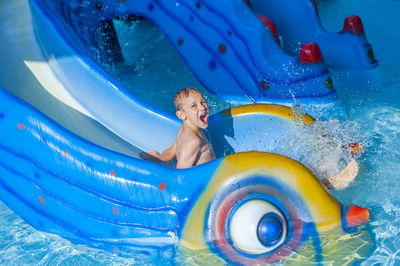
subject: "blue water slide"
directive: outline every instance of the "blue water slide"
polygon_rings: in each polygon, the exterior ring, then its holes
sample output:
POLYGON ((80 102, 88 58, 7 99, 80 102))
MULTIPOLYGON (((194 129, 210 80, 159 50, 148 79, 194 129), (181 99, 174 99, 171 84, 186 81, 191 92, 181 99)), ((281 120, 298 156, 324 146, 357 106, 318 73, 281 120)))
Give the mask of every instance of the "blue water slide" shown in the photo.
POLYGON ((210 163, 207 167, 178 171, 145 161, 128 157, 105 149, 88 142, 67 131, 25 103, 1 89, 0 94, 0 121, 2 129, 0 133, 0 198, 27 222, 39 230, 59 235, 68 238, 102 242, 106 240, 110 242, 118 238, 123 243, 125 239, 131 240, 127 245, 153 246, 171 244, 177 244, 173 237, 178 235, 182 221, 185 216, 184 212, 195 198, 194 194, 203 188, 214 171, 205 169, 219 164, 220 159, 210 163), (184 178, 184 176, 196 176, 200 170, 202 178, 184 178), (163 186, 168 186, 168 193, 163 193, 163 186), (185 186, 185 190, 177 191, 181 186, 185 186))
MULTIPOLYGON (((342 257, 342 250, 351 252, 360 246, 355 237, 341 237, 370 219, 368 209, 352 206, 342 206, 306 167, 294 160, 277 154, 248 151, 253 149, 268 150, 263 144, 270 143, 285 147, 284 143, 290 140, 298 125, 310 124, 314 119, 304 114, 294 114, 290 108, 284 106, 259 104, 235 107, 210 117, 208 134, 219 158, 208 163, 189 169, 179 170, 113 152, 87 141, 68 131, 25 102, 0 88, 0 199, 24 220, 38 230, 115 252, 132 248, 136 250, 176 250, 179 246, 179 252, 205 252, 210 264, 220 263, 221 259, 230 264, 260 264, 279 263, 295 254, 313 263, 322 263, 324 259, 334 261, 342 257), (258 233, 270 228, 275 229, 269 234, 258 233), (332 244, 332 235, 340 239, 332 244)), ((24 57, 23 61, 42 85, 63 89, 78 102, 82 112, 100 121, 110 129, 142 149, 162 149, 171 143, 180 125, 177 119, 130 95, 93 61, 83 39, 61 20, 59 14, 68 13, 68 5, 74 2, 29 1, 39 46, 46 57, 44 62, 41 57, 24 57)), ((99 3, 94 6, 97 13, 107 6, 99 3)), ((21 81, 17 86, 26 86, 28 91, 34 87, 21 81)), ((12 71, 7 72, 7 78, 20 77, 12 71)), ((91 5, 89 1, 75 2, 82 6, 91 5)), ((109 6, 120 5, 110 1, 109 6)))
POLYGON ((249 5, 254 12, 267 17, 273 21, 275 25, 285 51, 293 55, 298 54, 303 43, 314 42, 318 44, 322 52, 325 61, 330 69, 354 71, 361 70, 369 70, 377 67, 378 63, 374 56, 372 49, 366 38, 361 20, 359 17, 353 15, 348 17, 341 32, 326 32, 320 22, 316 2, 312 0, 300 0, 296 1, 286 0, 279 1, 269 0, 249 0, 249 5))
MULTIPOLYGON (((324 248, 322 235, 330 232, 343 234, 354 231, 356 226, 369 220, 369 210, 355 206, 342 206, 322 185, 308 169, 296 161, 280 155, 260 152, 247 152, 229 155, 189 169, 173 169, 113 152, 93 144, 66 130, 29 105, 0 88, 0 199, 28 223, 36 229, 63 237, 72 241, 106 249, 114 252, 138 250, 177 250, 181 253, 200 249, 206 253, 211 264, 224 260, 228 263, 276 263, 290 256, 297 250, 302 254, 302 247, 307 245, 309 260, 319 263, 324 259, 337 258, 339 253, 324 248), (264 230, 275 229, 264 235, 254 231, 254 225, 264 230), (260 243, 249 242, 249 235, 259 236, 260 243)), ((230 110, 216 116, 214 120, 232 119, 236 116, 248 118, 247 113, 255 112, 269 114, 266 121, 275 116, 294 125, 287 107, 265 106, 263 110, 248 106, 230 110)), ((346 241, 346 249, 358 247, 357 241, 346 241)), ((219 129, 219 133, 226 127, 226 120, 219 129)), ((305 122, 312 122, 311 118, 305 116, 305 122)))
MULTIPOLYGON (((123 97, 125 101, 119 101, 119 105, 123 105, 135 98, 126 94, 122 86, 103 72, 91 58, 113 57, 121 61, 120 53, 113 51, 118 49, 112 31, 112 19, 119 16, 130 14, 146 18, 154 22, 164 33, 205 88, 225 100, 238 103, 271 102, 271 101, 288 102, 294 97, 305 102, 329 102, 336 98, 335 90, 331 87, 329 71, 323 63, 300 63, 298 57, 288 56, 279 46, 266 27, 243 2, 238 0, 195 1, 47 1, 30 0, 30 5, 37 38, 44 53, 55 73, 73 96, 103 123, 108 124, 107 117, 101 117, 99 108, 108 105, 102 97, 109 99, 113 98, 111 90, 123 97), (99 40, 99 35, 108 37, 99 40), (115 47, 112 52, 108 47, 115 47)), ((125 134, 121 134, 124 139, 128 138, 125 134)), ((126 114, 125 110, 117 114, 126 114)), ((146 106, 146 110, 153 109, 146 106)), ((116 127, 109 127, 116 131, 116 127)))
POLYGON ((59 21, 60 17, 53 8, 45 5, 61 4, 60 2, 30 1, 30 5, 36 34, 39 45, 52 71, 67 92, 85 109, 85 113, 101 123, 124 140, 141 149, 154 149, 161 150, 167 148, 174 140, 180 124, 177 118, 144 102, 138 98, 131 95, 96 64, 92 61, 87 53, 87 49, 81 45, 76 35, 72 33, 66 23, 59 21))

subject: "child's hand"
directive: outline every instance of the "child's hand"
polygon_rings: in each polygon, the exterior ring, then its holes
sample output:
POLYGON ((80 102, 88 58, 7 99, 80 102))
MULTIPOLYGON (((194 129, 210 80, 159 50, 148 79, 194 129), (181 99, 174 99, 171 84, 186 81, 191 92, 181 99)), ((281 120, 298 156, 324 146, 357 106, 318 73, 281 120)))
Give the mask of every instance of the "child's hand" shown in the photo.
POLYGON ((158 158, 160 158, 160 154, 157 151, 151 150, 152 151, 142 152, 139 155, 139 157, 142 159, 154 162, 160 163, 162 161, 158 158))
POLYGON ((161 157, 160 156, 160 153, 154 150, 149 150, 151 151, 147 151, 146 153, 157 158, 161 157))

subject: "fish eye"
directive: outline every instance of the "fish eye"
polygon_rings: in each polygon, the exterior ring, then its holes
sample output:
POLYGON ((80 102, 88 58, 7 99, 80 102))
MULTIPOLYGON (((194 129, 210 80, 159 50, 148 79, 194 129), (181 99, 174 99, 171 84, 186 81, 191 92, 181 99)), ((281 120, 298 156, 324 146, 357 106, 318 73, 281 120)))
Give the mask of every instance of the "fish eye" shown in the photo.
POLYGON ((253 255, 264 254, 276 249, 278 247, 285 242, 287 231, 287 223, 281 211, 272 204, 264 200, 258 199, 253 199, 242 204, 233 214, 230 221, 229 232, 232 243, 235 248, 245 253, 253 255))

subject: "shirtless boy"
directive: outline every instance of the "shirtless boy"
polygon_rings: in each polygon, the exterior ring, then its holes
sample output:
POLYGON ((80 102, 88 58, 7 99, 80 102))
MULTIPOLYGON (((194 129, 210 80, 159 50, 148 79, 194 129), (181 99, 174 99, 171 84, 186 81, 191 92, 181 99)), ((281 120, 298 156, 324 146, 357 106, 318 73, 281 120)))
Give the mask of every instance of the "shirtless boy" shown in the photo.
POLYGON ((177 157, 177 163, 176 168, 187 168, 201 164, 215 159, 215 154, 210 144, 202 131, 208 127, 209 108, 207 103, 200 91, 198 89, 189 87, 181 90, 174 96, 174 103, 177 111, 176 112, 177 117, 183 121, 183 123, 178 132, 176 139, 170 147, 160 154, 156 151, 146 152, 162 161, 169 161, 177 157))
MULTIPOLYGON (((188 87, 178 91, 174 98, 174 103, 176 107, 176 115, 184 122, 178 132, 176 139, 170 147, 160 154, 156 151, 149 151, 146 153, 164 162, 170 161, 176 157, 177 161, 176 168, 182 169, 192 167, 215 159, 215 154, 210 144, 202 131, 208 127, 209 108, 203 96, 199 90, 195 88, 188 87)), ((349 164, 338 174, 321 180, 326 187, 334 189, 343 189, 349 185, 355 178, 358 172, 358 166, 355 160, 351 160, 349 164)))

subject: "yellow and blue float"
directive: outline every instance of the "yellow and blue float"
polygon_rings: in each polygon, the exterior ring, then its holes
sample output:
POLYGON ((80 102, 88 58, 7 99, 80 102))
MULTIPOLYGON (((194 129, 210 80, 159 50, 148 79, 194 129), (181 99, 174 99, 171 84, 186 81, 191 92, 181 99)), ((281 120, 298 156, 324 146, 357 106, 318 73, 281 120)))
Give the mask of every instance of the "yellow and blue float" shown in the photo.
MULTIPOLYGON (((131 95, 92 60, 95 53, 102 60, 119 59, 118 49, 108 49, 113 42, 101 47, 93 37, 93 32, 116 16, 134 13, 151 18, 165 33, 206 88, 221 98, 238 103, 250 104, 229 109, 210 117, 208 135, 218 157, 214 161, 188 169, 175 169, 115 152, 92 143, 67 130, 30 105, 0 88, 0 199, 29 224, 38 230, 80 243, 114 251, 147 250, 172 250, 182 257, 201 251, 211 263, 256 264, 289 262, 320 263, 327 260, 337 261, 364 241, 365 231, 355 236, 356 227, 370 220, 369 210, 355 206, 344 206, 331 195, 310 170, 295 160, 273 153, 262 152, 265 143, 283 147, 292 137, 299 123, 310 125, 314 119, 307 115, 296 116, 288 106, 250 103, 270 101, 291 102, 293 95, 303 102, 334 102, 336 96, 327 67, 321 62, 299 62, 299 58, 285 54, 262 23, 243 1, 208 0, 190 1, 69 1, 29 0, 33 27, 28 28, 35 37, 32 51, 40 52, 25 57, 19 62, 51 95, 103 125, 125 141, 142 150, 163 150, 173 141, 180 126, 179 120, 131 95), (339 244, 346 241, 345 249, 339 244)), ((112 41, 114 36, 103 27, 101 33, 112 41)), ((363 148, 351 145, 352 153, 359 153, 363 148)), ((18 51, 20 42, 16 36, 14 48, 18 51)), ((364 254, 368 253, 370 246, 366 245, 364 254)), ((371 68, 377 63, 371 59, 371 68)))
MULTIPOLYGON (((311 241, 312 260, 319 262, 333 254, 325 254, 320 236, 331 231, 342 234, 353 232, 355 227, 369 221, 369 210, 354 206, 344 207, 331 195, 310 170, 295 160, 276 154, 252 151, 232 154, 189 169, 174 169, 109 151, 86 141, 61 127, 30 106, 5 91, 0 90, 0 199, 37 230, 57 235, 75 242, 99 245, 110 250, 149 249, 164 249, 178 247, 183 254, 195 250, 209 251, 217 258, 229 263, 246 264, 275 263, 287 259, 311 241)), ((218 114, 213 119, 224 125, 223 119, 236 120, 256 112, 264 116, 267 125, 269 120, 276 125, 277 121, 296 127, 291 117, 290 108, 281 106, 265 106, 258 108, 249 106, 236 108, 218 114)))

